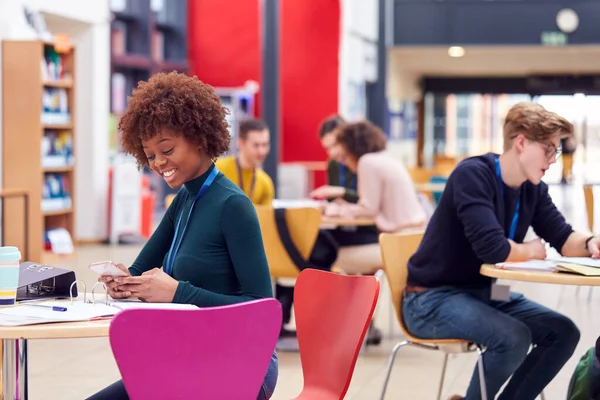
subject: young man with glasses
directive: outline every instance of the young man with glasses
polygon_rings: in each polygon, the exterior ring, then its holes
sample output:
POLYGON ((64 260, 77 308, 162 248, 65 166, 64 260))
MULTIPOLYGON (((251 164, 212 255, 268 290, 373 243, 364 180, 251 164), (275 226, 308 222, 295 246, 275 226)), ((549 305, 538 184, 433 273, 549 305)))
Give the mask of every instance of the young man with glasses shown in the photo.
MULTIPOLYGON (((486 348, 483 359, 488 399, 493 399, 504 383, 510 378, 499 399, 534 400, 573 354, 580 337, 578 329, 569 318, 527 299, 519 293, 511 292, 504 295, 495 282, 479 273, 481 264, 547 258, 544 240, 565 256, 600 257, 599 238, 574 231, 554 205, 542 177, 558 156, 561 138, 573 135, 573 126, 565 119, 535 103, 520 103, 510 109, 504 122, 504 152, 500 156, 491 153, 467 159, 460 163, 450 176, 444 192, 427 228, 420 246, 409 262, 408 282, 403 299, 403 313, 407 327, 415 336, 426 339, 456 338, 474 342, 486 348), (530 225, 540 238, 523 242, 530 225)), ((481 393, 478 373, 475 369, 465 399, 479 399, 481 393)), ((463 399, 457 395, 451 399, 463 399)))

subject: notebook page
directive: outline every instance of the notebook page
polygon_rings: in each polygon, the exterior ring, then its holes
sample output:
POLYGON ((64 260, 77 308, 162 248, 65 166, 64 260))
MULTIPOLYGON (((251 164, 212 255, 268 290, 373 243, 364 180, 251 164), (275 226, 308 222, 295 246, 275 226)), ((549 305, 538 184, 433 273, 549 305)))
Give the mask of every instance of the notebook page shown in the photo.
POLYGON ((546 272, 552 272, 556 271, 557 262, 552 260, 528 260, 530 261, 514 262, 505 262, 496 264, 496 268, 511 270, 524 270, 546 272))
POLYGON ((111 316, 119 312, 119 309, 103 304, 98 304, 85 303, 78 301, 73 303, 62 301, 48 301, 34 304, 65 307, 67 311, 55 311, 50 308, 41 307, 37 307, 32 304, 25 304, 7 308, 0 309, 0 326, 11 321, 13 322, 20 320, 31 323, 38 319, 38 323, 57 322, 64 322, 85 321, 95 318, 111 316))

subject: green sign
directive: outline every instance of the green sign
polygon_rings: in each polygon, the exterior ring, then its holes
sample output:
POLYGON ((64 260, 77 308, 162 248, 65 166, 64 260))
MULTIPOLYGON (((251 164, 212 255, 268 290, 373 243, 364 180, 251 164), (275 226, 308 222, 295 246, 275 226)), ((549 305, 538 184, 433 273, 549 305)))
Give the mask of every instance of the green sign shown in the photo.
POLYGON ((568 44, 568 40, 567 35, 561 32, 553 31, 546 31, 541 33, 541 41, 542 45, 549 46, 564 46, 568 44))

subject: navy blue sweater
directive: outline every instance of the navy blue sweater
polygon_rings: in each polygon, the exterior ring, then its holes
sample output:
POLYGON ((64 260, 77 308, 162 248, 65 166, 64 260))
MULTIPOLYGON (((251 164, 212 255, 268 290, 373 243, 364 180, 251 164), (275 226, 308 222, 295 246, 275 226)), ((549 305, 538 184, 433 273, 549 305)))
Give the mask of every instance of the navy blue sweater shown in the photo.
POLYGON ((504 199, 502 198, 496 174, 495 163, 496 154, 489 153, 484 155, 469 158, 461 162, 450 176, 443 194, 426 230, 421 244, 416 253, 410 258, 408 268, 408 284, 413 286, 434 287, 449 285, 459 287, 481 287, 491 284, 491 279, 480 274, 479 269, 483 263, 496 263, 506 261, 510 252, 510 245, 507 239, 517 202, 521 198, 519 218, 514 240, 517 244, 522 242, 530 226, 542 238, 560 252, 562 247, 573 230, 552 202, 547 185, 543 182, 536 186, 527 180, 517 190, 504 185, 504 199))

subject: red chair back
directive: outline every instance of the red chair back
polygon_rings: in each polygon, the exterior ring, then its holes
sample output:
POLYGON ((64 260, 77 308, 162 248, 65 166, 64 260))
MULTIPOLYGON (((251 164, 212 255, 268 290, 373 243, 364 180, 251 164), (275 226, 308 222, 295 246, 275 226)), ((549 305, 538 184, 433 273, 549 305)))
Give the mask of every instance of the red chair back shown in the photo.
POLYGON ((343 399, 349 387, 357 359, 376 306, 380 287, 379 280, 373 276, 348 276, 312 269, 305 269, 300 274, 296 283, 294 301, 297 335, 304 378, 304 388, 298 399, 323 400, 343 399))

